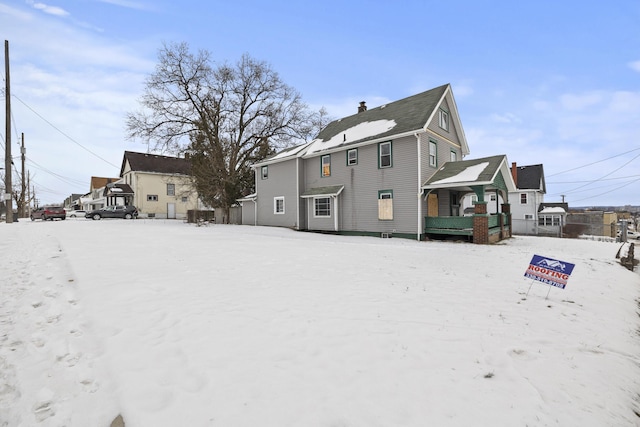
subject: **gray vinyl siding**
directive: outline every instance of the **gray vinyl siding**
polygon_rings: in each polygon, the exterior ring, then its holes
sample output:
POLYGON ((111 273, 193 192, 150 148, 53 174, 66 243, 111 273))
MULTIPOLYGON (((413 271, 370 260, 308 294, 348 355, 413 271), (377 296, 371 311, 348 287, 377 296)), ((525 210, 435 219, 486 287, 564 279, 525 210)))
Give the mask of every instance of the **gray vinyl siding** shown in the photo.
POLYGON ((242 201, 242 213, 241 224, 246 225, 255 225, 255 202, 249 201, 242 201))
MULTIPOLYGON (((258 202, 257 217, 257 224, 267 226, 276 226, 297 228, 297 210, 299 205, 296 184, 296 158, 293 159, 268 165, 268 179, 262 179, 259 175, 257 181, 258 202), (274 197, 284 197, 285 203, 284 214, 274 214, 274 197)), ((260 167, 255 171, 260 174, 260 167)))
MULTIPOLYGON (((378 143, 358 147, 358 165, 346 166, 346 150, 338 152, 331 153, 331 177, 321 177, 320 156, 313 157, 305 160, 305 189, 337 185, 344 185, 344 189, 339 197, 338 227, 340 231, 417 233, 417 212, 418 198, 417 163, 416 159, 417 151, 416 137, 411 136, 392 140, 392 167, 379 169, 378 152, 378 143), (379 190, 393 190, 393 220, 378 220, 378 194, 379 190)), ((332 202, 332 218, 313 219, 313 202, 310 198, 308 212, 309 230, 334 230, 335 207, 332 202)))
MULTIPOLYGON (((458 159, 461 160, 460 140, 451 109, 449 105, 449 97, 447 96, 436 110, 431 121, 427 126, 429 130, 449 141, 450 141, 456 145, 449 145, 453 149, 455 148, 458 152, 458 159), (448 132, 439 126, 439 111, 441 108, 449 113, 449 127, 448 132)), ((447 160, 449 160, 448 156, 449 154, 449 150, 447 150, 447 160)))

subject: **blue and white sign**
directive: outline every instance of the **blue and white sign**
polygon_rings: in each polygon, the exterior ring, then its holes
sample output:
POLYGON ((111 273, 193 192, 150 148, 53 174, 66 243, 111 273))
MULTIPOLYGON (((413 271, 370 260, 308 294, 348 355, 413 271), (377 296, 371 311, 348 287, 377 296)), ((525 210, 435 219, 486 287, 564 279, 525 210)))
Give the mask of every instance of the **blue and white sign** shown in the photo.
POLYGON ((534 255, 524 275, 524 276, 558 288, 564 289, 571 274, 575 266, 574 264, 538 255, 534 255))

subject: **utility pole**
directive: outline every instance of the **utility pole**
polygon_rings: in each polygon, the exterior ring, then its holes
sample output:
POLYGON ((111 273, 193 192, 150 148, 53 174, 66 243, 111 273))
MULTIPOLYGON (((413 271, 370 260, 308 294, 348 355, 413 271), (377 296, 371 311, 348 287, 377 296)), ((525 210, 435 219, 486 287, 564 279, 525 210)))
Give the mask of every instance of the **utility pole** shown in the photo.
POLYGON ((5 145, 5 195, 4 195, 6 207, 6 223, 13 223, 12 195, 12 186, 11 177, 12 173, 11 144, 11 124, 10 87, 9 48, 9 44, 8 40, 5 40, 5 72, 6 86, 5 90, 6 110, 6 122, 5 145))
POLYGON ((25 194, 26 193, 25 172, 25 160, 26 150, 24 144, 24 133, 22 133, 21 158, 21 170, 22 174, 21 178, 21 195, 20 200, 21 198, 20 205, 21 209, 20 216, 22 218, 26 218, 25 194))

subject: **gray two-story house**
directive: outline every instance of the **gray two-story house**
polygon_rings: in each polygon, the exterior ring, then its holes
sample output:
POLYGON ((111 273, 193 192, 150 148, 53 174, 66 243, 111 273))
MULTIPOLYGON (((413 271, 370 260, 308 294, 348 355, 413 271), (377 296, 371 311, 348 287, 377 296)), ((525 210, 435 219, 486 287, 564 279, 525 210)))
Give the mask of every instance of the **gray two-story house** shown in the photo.
MULTIPOLYGON (((256 173, 256 193, 241 199, 243 224, 290 227, 294 229, 380 236, 397 236, 421 239, 425 233, 425 216, 458 216, 459 191, 446 188, 427 189, 424 185, 446 162, 459 162, 469 151, 451 87, 447 84, 416 95, 370 109, 361 103, 356 114, 331 122, 309 143, 285 150, 254 165, 256 173)), ((484 183, 477 188, 485 189, 484 183)))

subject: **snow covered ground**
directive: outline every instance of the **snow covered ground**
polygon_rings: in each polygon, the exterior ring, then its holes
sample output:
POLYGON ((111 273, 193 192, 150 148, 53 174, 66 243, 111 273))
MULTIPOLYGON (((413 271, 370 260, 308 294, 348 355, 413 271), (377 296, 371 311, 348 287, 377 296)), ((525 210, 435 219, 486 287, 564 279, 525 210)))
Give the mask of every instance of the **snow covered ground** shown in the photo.
POLYGON ((616 264, 617 243, 520 237, 492 246, 453 243, 320 235, 273 228, 219 225, 200 227, 172 220, 78 220, 50 222, 30 221, 0 225, 0 263, 4 277, 0 282, 0 426, 107 426, 121 413, 127 427, 188 426, 360 427, 441 426, 635 426, 640 425, 640 309, 640 275, 616 264), (576 264, 566 289, 548 288, 523 276, 534 253, 576 264))

